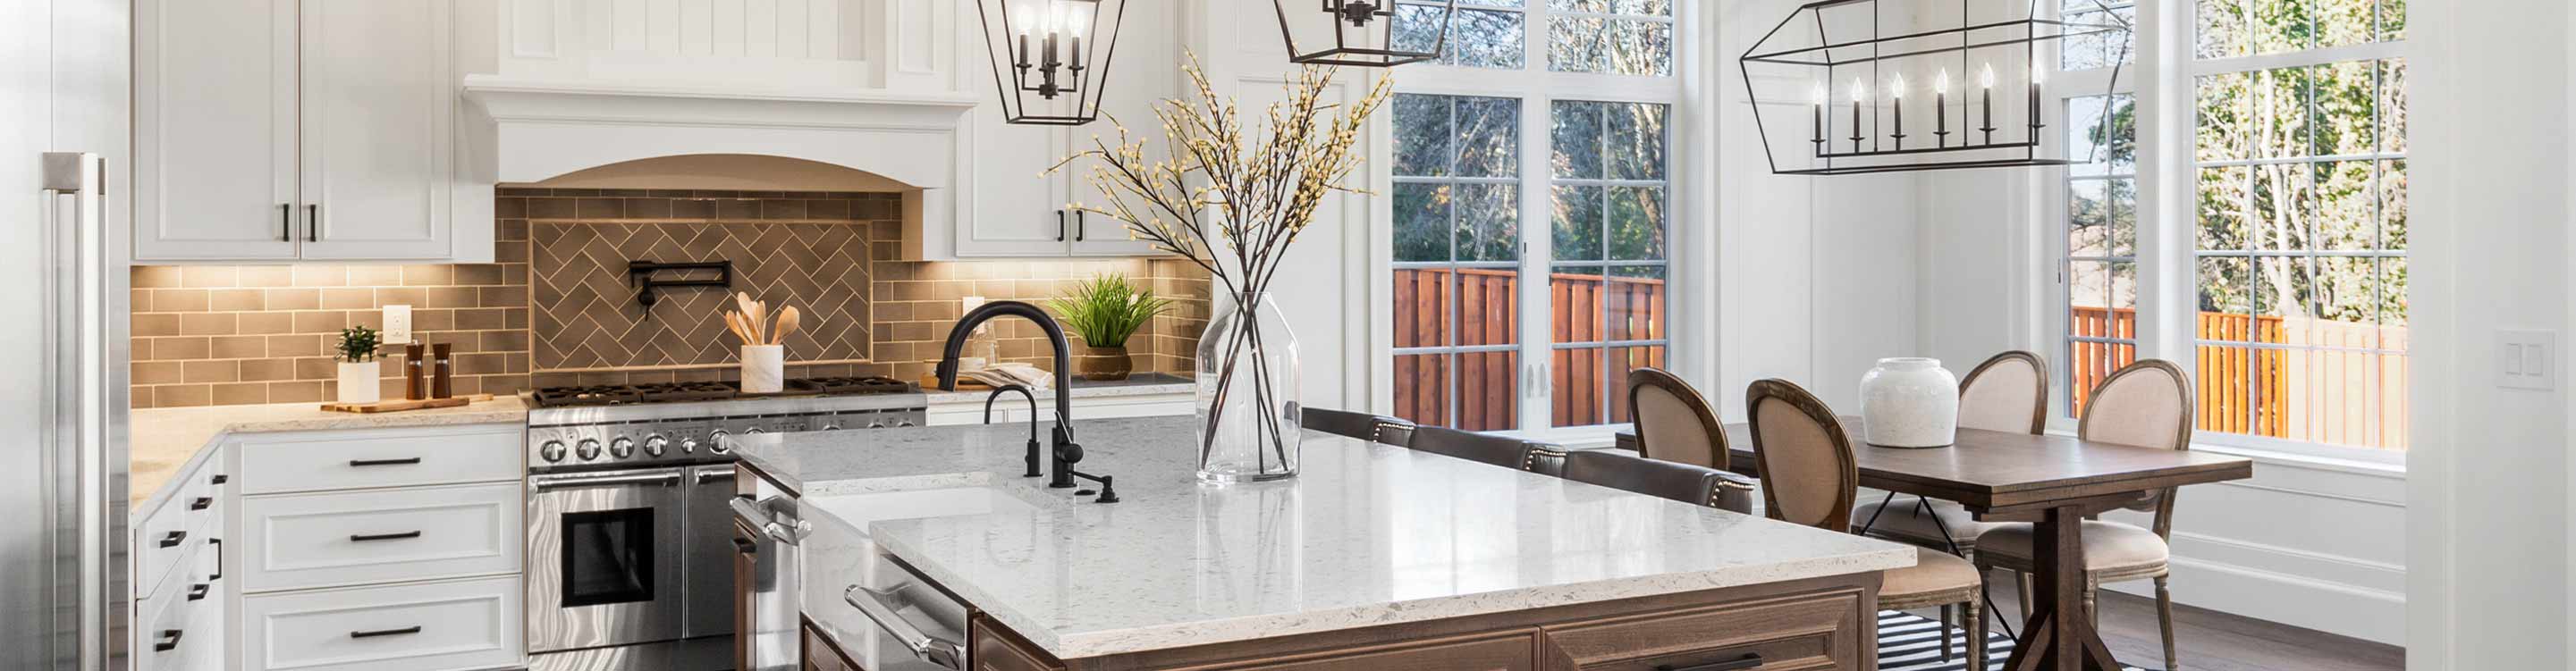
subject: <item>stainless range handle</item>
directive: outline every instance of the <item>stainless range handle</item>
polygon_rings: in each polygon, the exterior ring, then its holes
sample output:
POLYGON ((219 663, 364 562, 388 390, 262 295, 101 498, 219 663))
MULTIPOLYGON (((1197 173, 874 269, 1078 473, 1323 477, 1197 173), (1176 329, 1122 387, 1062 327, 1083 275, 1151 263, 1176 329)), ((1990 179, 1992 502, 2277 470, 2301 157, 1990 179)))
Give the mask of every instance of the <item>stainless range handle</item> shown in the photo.
POLYGON ((701 485, 720 480, 730 481, 735 479, 735 471, 730 468, 710 468, 696 471, 694 478, 694 482, 701 485))
POLYGON ((684 478, 679 470, 669 471, 598 474, 543 475, 530 478, 530 486, 533 491, 540 492, 559 489, 637 485, 678 486, 684 478))
POLYGON ((801 520, 781 522, 773 512, 765 509, 763 505, 745 496, 737 496, 727 499, 727 505, 739 521, 784 544, 796 545, 811 528, 811 523, 801 520))
POLYGON ((962 643, 933 636, 900 616, 896 607, 886 602, 889 594, 852 585, 845 590, 845 601, 857 608, 880 628, 900 641, 920 660, 950 669, 963 670, 966 653, 962 643))

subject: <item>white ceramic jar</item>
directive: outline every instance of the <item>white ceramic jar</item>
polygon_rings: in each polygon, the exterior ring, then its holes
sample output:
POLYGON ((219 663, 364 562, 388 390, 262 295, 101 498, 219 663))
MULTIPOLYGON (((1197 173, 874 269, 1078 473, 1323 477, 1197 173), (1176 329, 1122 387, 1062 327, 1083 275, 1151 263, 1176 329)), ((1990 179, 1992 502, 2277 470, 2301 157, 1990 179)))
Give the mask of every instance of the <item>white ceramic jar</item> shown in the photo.
POLYGON ((1955 442, 1959 400, 1955 375, 1941 367, 1939 360, 1928 358, 1886 358, 1878 361, 1876 366, 1860 381, 1864 440, 1869 444, 1886 447, 1919 448, 1948 446, 1955 442))

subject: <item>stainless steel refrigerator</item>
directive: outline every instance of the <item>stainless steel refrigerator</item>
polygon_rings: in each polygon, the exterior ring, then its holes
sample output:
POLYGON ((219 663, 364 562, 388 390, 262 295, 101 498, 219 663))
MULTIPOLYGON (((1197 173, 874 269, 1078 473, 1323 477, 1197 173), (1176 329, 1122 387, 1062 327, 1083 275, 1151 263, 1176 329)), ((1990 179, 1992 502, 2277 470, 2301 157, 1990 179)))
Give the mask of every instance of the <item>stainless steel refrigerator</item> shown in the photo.
POLYGON ((0 0, 0 91, 0 426, 9 427, 12 439, 0 442, 0 669, 124 669, 127 665, 126 409, 129 233, 125 194, 130 131, 130 2, 123 0, 0 0))

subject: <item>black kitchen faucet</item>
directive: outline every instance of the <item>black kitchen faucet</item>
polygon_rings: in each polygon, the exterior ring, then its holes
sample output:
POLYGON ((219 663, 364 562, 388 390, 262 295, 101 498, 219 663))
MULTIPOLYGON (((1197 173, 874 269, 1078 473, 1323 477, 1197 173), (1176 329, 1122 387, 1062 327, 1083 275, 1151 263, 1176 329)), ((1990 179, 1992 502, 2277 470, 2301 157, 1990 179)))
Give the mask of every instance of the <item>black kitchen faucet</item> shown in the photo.
MULTIPOLYGON (((1117 501, 1112 478, 1078 472, 1071 466, 1083 458, 1083 448, 1074 441, 1072 425, 1070 345, 1061 328, 1052 317, 1036 306, 1020 301, 997 301, 983 304, 963 316, 948 335, 936 372, 940 390, 955 391, 959 369, 959 360, 970 333, 986 321, 1005 315, 1021 317, 1037 324, 1047 336, 1053 354, 1054 398, 1056 409, 1051 449, 1053 472, 1048 485, 1051 489, 1076 487, 1075 477, 1101 482, 1102 487, 1096 502, 1113 503, 1117 501)), ((1031 441, 1029 460, 1033 466, 1037 458, 1035 441, 1031 441)))

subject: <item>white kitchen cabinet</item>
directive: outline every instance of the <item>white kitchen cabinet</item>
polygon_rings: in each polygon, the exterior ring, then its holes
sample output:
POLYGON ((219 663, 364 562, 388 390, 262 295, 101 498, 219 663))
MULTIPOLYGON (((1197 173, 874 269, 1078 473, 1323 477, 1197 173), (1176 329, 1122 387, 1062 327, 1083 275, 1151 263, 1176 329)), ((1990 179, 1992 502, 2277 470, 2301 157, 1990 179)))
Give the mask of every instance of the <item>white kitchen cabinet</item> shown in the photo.
MULTIPOLYGON (((1153 112, 1154 104, 1181 93, 1175 5, 1137 3, 1127 6, 1102 100, 1103 118, 1082 126, 1008 124, 989 85, 978 89, 986 98, 973 113, 975 196, 969 210, 957 218, 953 249, 957 257, 1084 257, 1153 255, 1161 252, 1130 237, 1122 223, 1101 215, 1073 211, 1068 204, 1078 202, 1107 210, 1105 199, 1091 182, 1092 159, 1077 161, 1050 175, 1039 174, 1076 152, 1094 148, 1094 137, 1115 147, 1120 123, 1133 137, 1150 140, 1145 153, 1149 163, 1163 157, 1161 124, 1153 112)), ((1021 97, 1033 113, 1071 114, 1071 95, 1049 102, 1030 92, 1021 97)), ((962 39, 981 40, 980 32, 962 39)))
POLYGON ((337 260, 489 262, 492 230, 490 185, 461 177, 458 136, 466 117, 459 106, 453 42, 454 0, 143 0, 138 3, 136 261, 141 262, 337 260))
POLYGON ((224 476, 225 453, 219 451, 193 462, 171 480, 172 494, 157 505, 134 511, 130 584, 136 597, 132 604, 132 667, 141 671, 223 671, 232 632, 227 614, 231 591, 222 535, 226 533, 230 478, 224 476))

